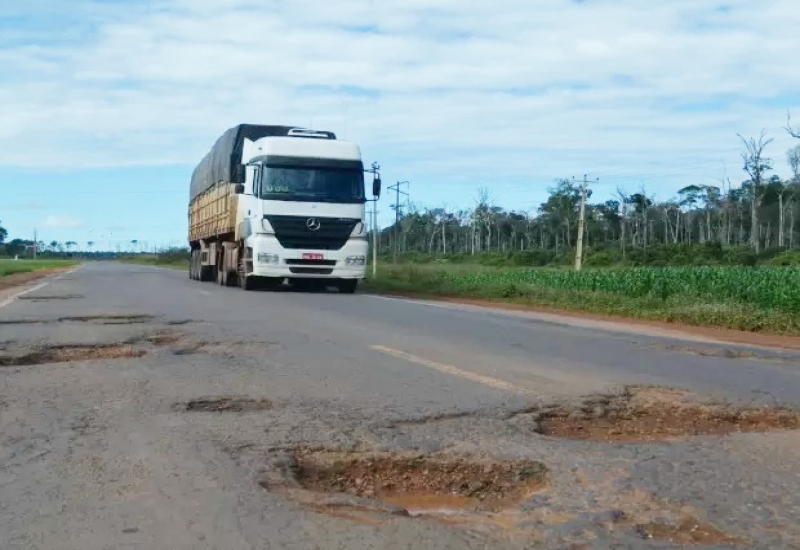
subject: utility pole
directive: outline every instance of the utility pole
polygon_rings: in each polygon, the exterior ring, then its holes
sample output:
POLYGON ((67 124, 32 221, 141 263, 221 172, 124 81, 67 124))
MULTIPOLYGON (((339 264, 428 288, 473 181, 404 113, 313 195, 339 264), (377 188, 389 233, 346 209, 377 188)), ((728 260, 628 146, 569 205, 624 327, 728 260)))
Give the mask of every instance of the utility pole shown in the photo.
POLYGON ((377 208, 380 192, 380 167, 377 162, 373 162, 370 169, 364 170, 367 172, 371 172, 375 179, 373 182, 373 192, 374 196, 371 202, 373 202, 372 215, 372 231, 373 235, 372 258, 372 272, 373 278, 377 278, 377 255, 379 242, 378 219, 378 206, 377 208))
MULTIPOLYGON (((576 244, 575 267, 575 271, 580 271, 582 267, 583 251, 583 243, 585 220, 585 210, 587 195, 587 188, 588 182, 586 173, 584 175, 581 190, 580 209, 578 223, 578 232, 576 244)), ((598 177, 595 181, 599 181, 598 177)))
POLYGON ((372 273, 374 279, 377 275, 377 256, 379 241, 379 235, 377 219, 377 201, 375 201, 371 210, 369 211, 371 220, 372 230, 372 273))
POLYGON ((36 260, 37 258, 37 249, 38 245, 37 234, 37 230, 38 229, 34 228, 34 232, 33 253, 33 259, 36 260))
POLYGON ((395 210, 396 218, 394 229, 393 263, 396 264, 397 260, 398 242, 398 236, 400 217, 400 195, 402 194, 408 197, 408 193, 401 191, 401 185, 409 185, 409 181, 401 181, 403 182, 398 182, 394 185, 387 188, 390 190, 394 190, 396 193, 396 199, 395 204, 391 206, 395 210))

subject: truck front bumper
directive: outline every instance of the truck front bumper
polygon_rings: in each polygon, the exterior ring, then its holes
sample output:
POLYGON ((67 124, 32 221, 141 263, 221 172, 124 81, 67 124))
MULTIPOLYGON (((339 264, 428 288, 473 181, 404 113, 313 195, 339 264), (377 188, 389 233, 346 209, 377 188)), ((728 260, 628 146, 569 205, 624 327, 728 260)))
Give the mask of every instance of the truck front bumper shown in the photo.
POLYGON ((251 244, 253 251, 253 267, 252 276, 270 278, 345 279, 363 279, 366 275, 366 266, 368 251, 368 242, 363 239, 351 239, 339 250, 320 250, 284 249, 273 236, 259 235, 251 244))

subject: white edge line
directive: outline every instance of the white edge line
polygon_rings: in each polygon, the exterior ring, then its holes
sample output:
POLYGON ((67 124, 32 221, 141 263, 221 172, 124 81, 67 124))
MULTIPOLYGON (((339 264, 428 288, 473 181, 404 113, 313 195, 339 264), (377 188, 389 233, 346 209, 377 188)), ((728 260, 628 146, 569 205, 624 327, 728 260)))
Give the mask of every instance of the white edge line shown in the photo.
POLYGON ((73 273, 83 266, 79 265, 69 270, 62 272, 57 275, 55 275, 45 278, 45 281, 35 286, 19 292, 8 297, 0 303, 0 308, 6 307, 15 301, 20 297, 45 287, 52 282, 59 279, 65 275, 73 273))

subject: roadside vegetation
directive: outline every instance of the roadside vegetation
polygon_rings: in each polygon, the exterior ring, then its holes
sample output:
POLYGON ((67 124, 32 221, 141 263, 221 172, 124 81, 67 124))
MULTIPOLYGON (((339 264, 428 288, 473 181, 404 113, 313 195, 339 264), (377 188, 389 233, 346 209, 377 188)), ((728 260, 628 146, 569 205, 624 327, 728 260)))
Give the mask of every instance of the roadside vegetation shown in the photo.
POLYGON ((624 268, 589 269, 578 272, 561 269, 479 268, 474 270, 430 265, 392 265, 379 268, 378 277, 367 282, 370 290, 425 297, 442 297, 485 300, 644 319, 780 334, 800 334, 800 269, 793 267, 726 267, 624 268))
POLYGON ((147 265, 177 269, 188 269, 189 263, 189 254, 188 249, 177 249, 170 249, 154 254, 143 254, 122 256, 116 259, 124 262, 142 265, 147 265))
POLYGON ((45 269, 63 267, 69 267, 76 264, 77 262, 66 260, 55 260, 51 259, 37 260, 24 260, 4 259, 0 258, 0 277, 4 277, 10 275, 20 273, 25 273, 45 269))

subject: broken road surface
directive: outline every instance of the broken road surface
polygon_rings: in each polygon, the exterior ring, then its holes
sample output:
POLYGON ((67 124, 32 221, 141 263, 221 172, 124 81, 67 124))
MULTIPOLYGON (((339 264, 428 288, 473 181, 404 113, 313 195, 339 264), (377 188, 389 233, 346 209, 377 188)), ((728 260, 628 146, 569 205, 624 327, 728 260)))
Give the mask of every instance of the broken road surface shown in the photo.
POLYGON ((184 272, 100 262, 57 276, 0 309, 0 548, 52 550, 151 549, 430 549, 800 548, 800 415, 800 356, 796 352, 750 348, 675 336, 641 327, 614 327, 498 310, 354 294, 247 291, 190 281, 184 272))

